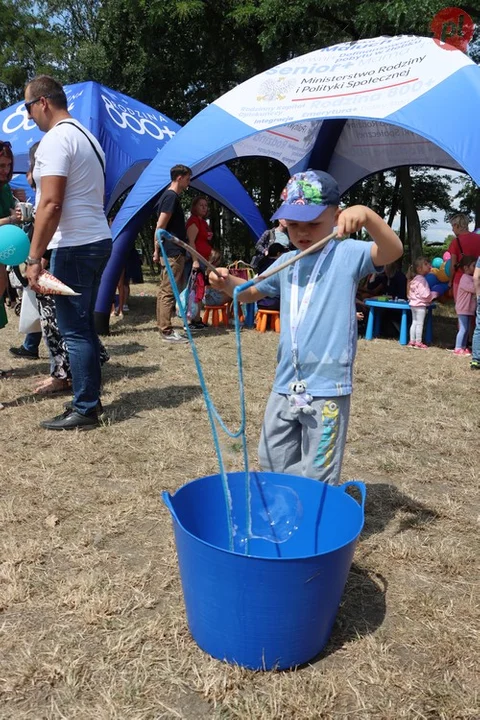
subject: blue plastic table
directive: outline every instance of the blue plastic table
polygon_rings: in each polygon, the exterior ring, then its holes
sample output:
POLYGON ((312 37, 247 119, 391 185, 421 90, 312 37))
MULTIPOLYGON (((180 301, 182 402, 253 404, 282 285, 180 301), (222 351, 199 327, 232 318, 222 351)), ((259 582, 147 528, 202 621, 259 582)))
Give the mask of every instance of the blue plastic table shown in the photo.
MULTIPOLYGON (((396 301, 386 301, 374 299, 368 299, 363 302, 368 306, 370 311, 368 317, 365 339, 370 340, 379 336, 380 332, 381 310, 386 309, 400 311, 401 313, 400 334, 399 341, 402 346, 408 344, 408 313, 410 313, 410 307, 407 301, 400 300, 396 301)), ((434 302, 428 306, 425 331, 425 341, 428 345, 432 342, 433 329, 433 320, 432 311, 436 306, 434 302)))

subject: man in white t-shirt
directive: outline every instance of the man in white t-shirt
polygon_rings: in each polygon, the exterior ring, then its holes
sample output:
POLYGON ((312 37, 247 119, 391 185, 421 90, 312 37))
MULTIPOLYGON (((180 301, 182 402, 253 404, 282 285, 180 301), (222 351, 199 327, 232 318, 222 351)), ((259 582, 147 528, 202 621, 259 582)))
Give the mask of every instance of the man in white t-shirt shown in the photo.
POLYGON ((33 79, 25 88, 25 106, 29 116, 45 134, 37 150, 33 175, 37 188, 34 232, 27 264, 27 275, 30 285, 34 286, 40 272, 42 258, 46 250, 52 250, 50 269, 55 276, 77 292, 77 296, 56 295, 55 300, 59 329, 67 344, 72 374, 73 401, 61 415, 41 423, 42 427, 52 430, 90 429, 99 425, 101 375, 99 342, 94 323, 94 309, 101 277, 111 252, 112 240, 103 205, 105 188, 105 156, 96 138, 68 113, 66 96, 61 84, 52 77, 42 75, 33 79))

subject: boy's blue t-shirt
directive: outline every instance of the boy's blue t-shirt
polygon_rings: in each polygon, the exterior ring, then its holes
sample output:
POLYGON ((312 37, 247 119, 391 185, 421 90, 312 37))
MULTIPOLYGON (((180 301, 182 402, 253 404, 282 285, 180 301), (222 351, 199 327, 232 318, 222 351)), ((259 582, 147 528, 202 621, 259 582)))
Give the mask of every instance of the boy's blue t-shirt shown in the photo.
MULTIPOLYGON (((335 242, 321 267, 304 320, 298 330, 297 340, 301 379, 306 382, 308 393, 315 397, 330 397, 350 394, 352 390, 352 368, 357 346, 357 327, 355 301, 358 281, 364 276, 376 270, 371 257, 372 242, 345 240, 335 242)), ((290 392, 289 385, 295 378, 292 357, 290 322, 290 307, 293 266, 289 266, 272 277, 258 283, 255 287, 267 296, 280 297, 281 336, 277 357, 278 364, 273 389, 277 393, 286 394, 290 392)), ((313 253, 299 260, 299 304, 302 300, 305 289, 318 257, 318 253, 313 253)), ((299 251, 283 254, 270 269, 284 262, 299 251)))

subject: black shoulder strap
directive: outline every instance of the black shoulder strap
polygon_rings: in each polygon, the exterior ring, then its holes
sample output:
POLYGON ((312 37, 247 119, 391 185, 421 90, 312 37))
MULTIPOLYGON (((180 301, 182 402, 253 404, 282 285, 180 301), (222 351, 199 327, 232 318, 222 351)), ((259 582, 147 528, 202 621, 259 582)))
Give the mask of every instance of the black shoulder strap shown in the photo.
POLYGON ((458 246, 459 246, 460 252, 462 256, 464 255, 459 236, 456 237, 456 238, 458 246))
POLYGON ((88 135, 80 126, 73 122, 66 120, 68 121, 61 121, 56 125, 68 124, 78 129, 87 139, 91 145, 101 165, 104 176, 105 176, 105 168, 104 163, 97 149, 92 141, 88 135))

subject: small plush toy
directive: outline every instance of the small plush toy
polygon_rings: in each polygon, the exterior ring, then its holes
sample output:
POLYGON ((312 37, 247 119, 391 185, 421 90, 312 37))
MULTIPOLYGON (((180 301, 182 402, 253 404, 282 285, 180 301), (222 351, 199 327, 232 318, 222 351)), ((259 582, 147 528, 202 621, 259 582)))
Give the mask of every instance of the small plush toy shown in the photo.
POLYGON ((289 400, 289 407, 292 414, 297 415, 303 412, 304 414, 309 415, 313 414, 315 410, 310 404, 314 398, 306 392, 306 384, 302 381, 295 381, 289 384, 289 388, 292 394, 288 396, 289 400))

